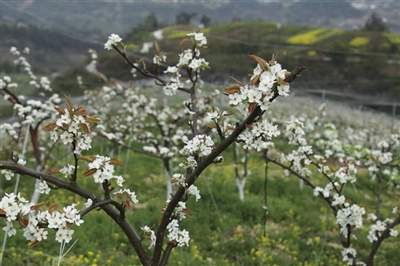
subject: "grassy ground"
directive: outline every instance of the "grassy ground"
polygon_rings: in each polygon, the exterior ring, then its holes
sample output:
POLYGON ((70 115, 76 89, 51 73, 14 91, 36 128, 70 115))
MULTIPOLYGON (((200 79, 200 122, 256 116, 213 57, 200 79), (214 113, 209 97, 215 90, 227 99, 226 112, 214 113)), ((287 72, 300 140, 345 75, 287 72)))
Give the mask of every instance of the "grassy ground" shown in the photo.
MULTIPOLYGON (((195 216, 185 219, 180 226, 190 231, 191 247, 177 248, 172 252, 169 265, 342 265, 337 225, 329 207, 321 199, 314 197, 309 187, 299 188, 299 181, 293 177, 284 177, 282 171, 273 166, 269 166, 267 187, 268 215, 264 222, 264 163, 261 157, 256 155, 252 157, 249 167, 252 173, 246 186, 244 203, 239 200, 229 153, 228 151, 225 163, 211 167, 205 171, 197 182, 202 198, 197 203, 191 198, 187 204, 195 216)), ((78 239, 77 243, 65 257, 61 265, 140 265, 136 255, 119 229, 102 211, 94 211, 85 217, 85 223, 75 229, 74 239, 78 239)), ((127 166, 118 170, 126 179, 126 186, 137 192, 140 204, 128 213, 128 220, 141 235, 139 227, 145 224, 156 229, 158 220, 161 215, 159 211, 165 202, 165 183, 160 161, 130 153, 127 166)), ((45 241, 32 249, 28 249, 28 244, 20 232, 16 236, 9 238, 4 256, 4 265, 54 265, 57 260, 59 245, 53 240, 45 241)), ((356 203, 361 200, 368 203, 367 209, 373 209, 374 198, 367 198, 371 185, 368 178, 361 176, 355 191, 351 186, 347 187, 349 198, 356 203)), ((397 251, 399 240, 394 238, 388 240, 377 255, 378 265, 393 265, 400 260, 400 256, 397 251)), ((84 200, 65 191, 55 191, 52 195, 41 199, 48 199, 52 203, 67 204, 72 201, 84 203, 84 200)), ((358 250, 361 256, 366 254, 370 246, 366 239, 367 231, 363 232, 356 245, 363 247, 358 250)), ((22 193, 29 198, 33 182, 22 176, 22 193)), ((90 179, 80 179, 78 183, 87 188, 100 191, 100 187, 95 186, 90 179)), ((11 192, 13 188, 11 182, 2 183, 3 192, 11 192)), ((127 153, 115 153, 116 157, 125 162, 127 153)), ((97 147, 97 152, 104 151, 109 147, 97 147)), ((0 239, 4 238, 4 231, 0 231, 0 239)), ((49 232, 49 239, 53 239, 53 232, 49 232)), ((2 218, 0 226, 4 227, 5 223, 2 218)), ((319 182, 315 175, 315 183, 319 182)))

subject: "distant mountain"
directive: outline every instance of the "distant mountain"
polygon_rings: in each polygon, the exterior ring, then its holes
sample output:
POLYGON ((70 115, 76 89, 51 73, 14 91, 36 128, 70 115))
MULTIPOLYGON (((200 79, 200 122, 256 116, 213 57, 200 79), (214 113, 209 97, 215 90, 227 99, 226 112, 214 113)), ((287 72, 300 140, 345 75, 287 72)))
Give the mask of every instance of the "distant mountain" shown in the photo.
POLYGON ((20 22, 9 20, 0 20, 1 24, 1 40, 0 45, 1 57, 1 61, 12 61, 16 58, 10 54, 10 47, 14 46, 21 51, 26 47, 30 48, 31 52, 29 56, 30 63, 36 68, 40 68, 40 71, 44 74, 51 74, 55 72, 61 72, 66 70, 73 66, 81 63, 84 59, 88 58, 87 50, 91 48, 100 50, 104 47, 98 43, 76 38, 59 32, 58 30, 34 25, 30 25, 20 22))
POLYGON ((365 22, 371 13, 375 12, 387 21, 388 25, 392 32, 400 32, 400 21, 398 17, 400 9, 400 1, 361 1, 339 0, 333 1, 323 0, 313 1, 307 0, 301 1, 257 1, 253 0, 239 1, 165 1, 109 1, 103 0, 71 1, 56 1, 28 0, 24 2, 18 1, 1 1, 2 16, 6 19, 16 19, 27 24, 39 24, 45 27, 57 29, 67 34, 81 39, 102 41, 112 32, 123 34, 141 22, 152 13, 154 13, 160 25, 175 24, 177 15, 182 12, 197 14, 192 19, 193 26, 199 25, 202 15, 208 16, 212 25, 231 22, 232 20, 251 21, 259 20, 283 24, 306 25, 321 27, 333 27, 345 29, 358 29, 364 26, 365 22))

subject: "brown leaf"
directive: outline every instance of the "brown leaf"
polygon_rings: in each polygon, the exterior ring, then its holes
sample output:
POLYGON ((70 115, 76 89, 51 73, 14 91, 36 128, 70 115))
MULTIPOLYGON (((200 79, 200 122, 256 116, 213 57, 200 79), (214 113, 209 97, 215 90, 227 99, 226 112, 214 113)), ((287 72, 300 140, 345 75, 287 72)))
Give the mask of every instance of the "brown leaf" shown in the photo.
POLYGON ((253 79, 250 80, 250 84, 252 85, 256 85, 259 84, 261 74, 258 74, 260 75, 256 75, 253 79))
POLYGON ((235 85, 231 85, 225 88, 224 87, 224 91, 228 94, 232 94, 239 93, 240 91, 240 86, 236 84, 235 85))
POLYGON ((92 155, 89 155, 85 156, 81 156, 77 159, 81 160, 91 162, 95 161, 96 157, 92 155))
POLYGON ((159 44, 156 40, 154 43, 155 44, 155 48, 158 54, 159 53, 161 52, 159 44))
POLYGON ((80 123, 80 126, 81 128, 85 134, 89 134, 90 132, 90 130, 88 126, 86 126, 88 125, 84 123, 80 123))
POLYGON ((228 76, 228 78, 230 78, 240 85, 243 86, 244 86, 244 84, 232 76, 228 76))
POLYGON ((275 65, 276 60, 278 55, 278 52, 275 57, 275 54, 272 54, 272 57, 270 61, 269 60, 269 64, 272 66, 275 65))
POLYGON ((85 121, 88 123, 93 124, 101 122, 101 118, 100 120, 97 116, 89 116, 87 117, 86 117, 85 121))
POLYGON ((111 158, 109 162, 109 164, 114 165, 121 166, 125 166, 122 162, 115 158, 111 158))
POLYGON ((44 202, 30 206, 30 208, 31 210, 35 210, 47 204, 48 202, 49 201, 44 201, 44 202))
POLYGON ((34 247, 42 241, 35 240, 35 241, 30 243, 29 246, 29 248, 33 248, 34 247))
POLYGON ((58 205, 56 202, 55 204, 51 205, 48 210, 49 213, 51 214, 52 213, 57 209, 58 205))
POLYGON ((193 215, 191 211, 189 210, 191 209, 184 209, 183 212, 184 213, 189 217, 193 217, 193 215))
POLYGON ((158 221, 158 225, 160 225, 162 223, 163 217, 164 216, 161 216, 158 221))
POLYGON ((83 172, 83 176, 86 177, 91 175, 95 173, 96 171, 97 173, 97 169, 93 168, 88 170, 84 173, 83 172))
POLYGON ((58 111, 60 115, 64 115, 66 113, 64 109, 56 106, 54 106, 55 110, 58 111))
POLYGON ((75 115, 79 115, 85 117, 87 116, 87 114, 86 110, 82 107, 78 107, 75 111, 75 113, 74 111, 75 115))
POLYGON ((250 130, 254 129, 252 128, 254 127, 250 124, 245 124, 246 128, 250 130))
POLYGON ((2 215, 6 214, 6 211, 5 210, 0 208, 0 215, 2 215))
POLYGON ((268 64, 265 60, 255 55, 248 55, 259 64, 262 70, 267 71, 269 69, 268 64))
POLYGON ((255 109, 257 105, 256 103, 250 103, 248 107, 248 112, 252 113, 255 109))
POLYGON ((22 216, 18 214, 17 219, 18 217, 18 221, 23 228, 26 228, 27 227, 29 223, 29 219, 26 219, 22 217, 22 216))
POLYGON ((285 80, 279 77, 278 78, 278 84, 281 85, 287 85, 291 84, 285 81, 283 81, 285 80))
POLYGON ((70 98, 67 96, 65 96, 66 100, 66 106, 69 113, 69 114, 73 114, 73 110, 75 109, 71 101, 70 102, 70 98))
POLYGON ((185 38, 181 40, 179 44, 179 46, 181 46, 188 42, 190 40, 187 38, 185 38))
POLYGON ((129 200, 125 200, 124 203, 126 207, 131 208, 131 205, 129 200))
POLYGON ((48 170, 47 171, 46 173, 50 175, 57 174, 61 171, 57 168, 52 168, 48 170))
POLYGON ((54 131, 54 130, 57 126, 55 122, 52 122, 48 124, 43 127, 42 130, 47 131, 54 131))

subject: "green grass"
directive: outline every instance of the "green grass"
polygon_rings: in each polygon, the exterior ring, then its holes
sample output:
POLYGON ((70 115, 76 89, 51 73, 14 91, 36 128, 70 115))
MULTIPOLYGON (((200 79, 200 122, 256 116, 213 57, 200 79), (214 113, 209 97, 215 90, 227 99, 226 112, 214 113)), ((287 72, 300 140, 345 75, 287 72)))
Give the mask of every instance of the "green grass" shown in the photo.
MULTIPOLYGON (((225 155, 226 161, 222 164, 212 166, 203 173, 197 182, 202 198, 197 202, 190 198, 187 205, 195 216, 183 220, 181 227, 188 230, 192 239, 190 247, 176 248, 172 253, 169 265, 342 265, 340 252, 341 248, 335 219, 328 205, 321 199, 313 196, 310 188, 305 186, 303 190, 299 190, 299 182, 294 176, 285 177, 280 169, 270 165, 267 187, 268 213, 264 234, 264 201, 264 164, 261 157, 253 156, 248 166, 252 172, 245 189, 245 202, 239 201, 229 151, 225 155)), ((62 265, 140 265, 137 257, 119 228, 102 211, 93 211, 84 218, 85 222, 79 227, 74 226, 75 233, 73 239, 80 239, 65 258, 62 265)), ((161 162, 135 153, 129 153, 129 162, 126 167, 119 167, 118 174, 123 174, 126 179, 126 186, 137 193, 140 204, 127 213, 128 220, 137 232, 141 233, 139 227, 145 224, 155 229, 161 213, 159 211, 165 202, 165 180, 162 174, 161 162)), ((49 232, 49 239, 30 250, 20 231, 16 236, 9 238, 4 256, 4 265, 53 265, 57 260, 59 246, 53 239, 53 232, 49 232)), ((366 199, 364 195, 370 194, 370 183, 368 177, 361 173, 356 193, 351 186, 346 186, 346 193, 353 202, 362 202, 370 212, 374 207, 374 198, 366 199)), ((392 238, 387 240, 377 255, 377 260, 386 265, 391 265, 400 259, 396 248, 399 243, 398 239, 392 238)), ((50 196, 44 196, 40 200, 50 200, 49 205, 56 202, 62 206, 73 201, 83 203, 84 200, 60 189, 50 196)), ((357 241, 357 246, 363 247, 357 251, 364 257, 370 246, 365 237, 367 232, 361 231, 362 236, 357 241)), ((78 179, 80 185, 97 193, 101 191, 99 185, 93 184, 90 177, 78 179)), ((33 183, 24 176, 19 187, 24 187, 22 194, 29 197, 33 183)), ((106 152, 111 146, 104 145, 95 147, 93 153, 106 152)), ((128 154, 116 152, 115 156, 124 162, 128 154)), ((11 182, 1 184, 6 192, 12 191, 11 182)), ((316 175, 313 180, 318 184, 322 182, 316 175)), ((385 204, 394 200, 388 197, 384 199, 385 204)), ((4 226, 4 219, 0 219, 0 227, 4 226)), ((83 164, 80 169, 80 173, 86 170, 83 164)), ((0 231, 0 238, 3 239, 4 231, 0 231)))

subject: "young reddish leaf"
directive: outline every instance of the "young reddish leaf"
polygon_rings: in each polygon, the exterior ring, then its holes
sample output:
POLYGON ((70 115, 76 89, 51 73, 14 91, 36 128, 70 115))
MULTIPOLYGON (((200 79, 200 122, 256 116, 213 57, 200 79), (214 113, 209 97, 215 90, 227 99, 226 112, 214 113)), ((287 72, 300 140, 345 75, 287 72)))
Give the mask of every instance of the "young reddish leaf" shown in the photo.
POLYGON ((74 114, 79 115, 85 117, 87 116, 87 114, 86 110, 82 107, 78 107, 74 112, 74 114))
POLYGON ((109 164, 114 165, 121 166, 125 166, 124 164, 117 159, 115 158, 111 158, 109 162, 109 164))
POLYGON ((6 211, 0 208, 0 215, 2 215, 6 214, 6 211))
POLYGON ((240 86, 235 84, 236 85, 231 85, 225 88, 224 87, 224 91, 228 94, 232 94, 239 93, 240 91, 240 86))
POLYGON ((193 217, 193 215, 191 211, 189 210, 191 209, 183 209, 183 213, 184 213, 189 217, 193 217))
POLYGON ((250 130, 254 129, 252 128, 254 127, 250 124, 245 124, 246 128, 250 130))
POLYGON ((283 81, 285 80, 279 77, 278 78, 278 84, 283 85, 287 85, 291 84, 285 81, 283 81))
POLYGON ((130 200, 125 200, 124 202, 125 206, 128 206, 126 207, 131 208, 131 204, 130 200))
POLYGON ((267 62, 263 59, 255 55, 248 55, 259 64, 262 70, 267 71, 269 69, 268 66, 267 62))
POLYGON ((84 123, 80 123, 80 126, 83 131, 85 132, 83 133, 89 134, 90 131, 88 126, 86 126, 88 125, 84 123))
POLYGON ((49 213, 51 214, 52 213, 57 209, 58 205, 56 202, 55 204, 51 205, 48 210, 49 213))
POLYGON ((70 102, 70 98, 67 96, 65 96, 66 100, 66 106, 69 113, 69 114, 73 114, 74 109, 75 109, 71 101, 70 102))
POLYGON ((115 194, 117 195, 117 197, 121 199, 121 198, 124 196, 120 193, 115 194))
POLYGON ((157 41, 154 42, 155 46, 156 52, 159 53, 161 52, 160 47, 157 41))
POLYGON ((160 225, 162 223, 163 217, 164 216, 161 216, 158 221, 158 225, 160 225))
POLYGON ((30 208, 31 210, 35 210, 47 204, 48 202, 49 201, 44 201, 44 202, 34 205, 30 206, 30 208))
POLYGON ((242 86, 244 86, 244 84, 235 78, 231 76, 229 76, 227 77, 233 80, 237 83, 242 86))
POLYGON ((187 38, 185 38, 181 40, 179 44, 179 46, 181 46, 188 42, 190 40, 187 38))
POLYGON ((26 219, 21 216, 20 217, 19 213, 17 217, 18 221, 23 228, 26 228, 27 227, 29 223, 29 219, 26 219))
POLYGON ((93 168, 88 170, 84 173, 83 174, 84 178, 85 177, 89 176, 93 174, 98 170, 94 168, 93 168))
POLYGON ((54 106, 55 110, 58 111, 59 115, 64 115, 66 113, 64 109, 56 106, 54 106))
POLYGON ((57 174, 60 172, 58 168, 52 168, 48 170, 47 171, 46 173, 50 175, 57 174))
POLYGON ((32 248, 41 242, 42 241, 35 240, 35 241, 30 243, 29 246, 29 248, 32 248))
POLYGON ((207 127, 212 128, 217 128, 217 125, 214 123, 210 124, 208 124, 207 127))
POLYGON ((87 117, 86 117, 85 121, 88 123, 93 124, 101 122, 101 118, 100 120, 97 116, 89 116, 87 117))
POLYGON ((161 210, 160 208, 160 212, 163 213, 165 212, 167 205, 165 205, 161 210))
POLYGON ((54 130, 57 126, 55 122, 52 122, 48 124, 43 127, 42 130, 47 131, 54 131, 54 130))
POLYGON ((269 60, 269 64, 272 66, 275 65, 278 54, 278 52, 275 57, 275 54, 272 54, 272 57, 270 61, 269 60))
POLYGON ((92 162, 96 159, 96 157, 92 155, 89 155, 85 156, 81 156, 77 159, 85 161, 92 162))
POLYGON ((253 102, 254 103, 250 103, 248 107, 248 112, 252 113, 255 109, 257 105, 257 104, 253 102))
POLYGON ((261 74, 258 75, 257 74, 254 78, 250 80, 250 84, 253 85, 255 85, 259 84, 259 81, 261 74))

